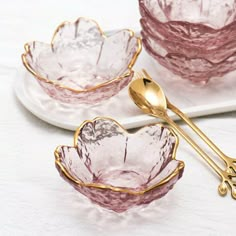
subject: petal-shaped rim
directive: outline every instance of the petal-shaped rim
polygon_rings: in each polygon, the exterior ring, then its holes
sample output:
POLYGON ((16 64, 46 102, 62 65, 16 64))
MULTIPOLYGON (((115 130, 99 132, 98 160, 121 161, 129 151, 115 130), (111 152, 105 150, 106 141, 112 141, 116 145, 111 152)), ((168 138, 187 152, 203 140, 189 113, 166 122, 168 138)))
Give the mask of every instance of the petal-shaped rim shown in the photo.
MULTIPOLYGON (((92 91, 110 84, 116 81, 123 80, 123 79, 128 77, 133 73, 132 68, 136 61, 142 49, 142 47, 141 38, 139 37, 134 36, 134 32, 132 30, 128 29, 123 29, 129 32, 131 38, 134 37, 137 39, 137 48, 136 52, 133 57, 127 68, 129 71, 123 75, 112 79, 103 83, 97 85, 93 87, 91 87, 87 89, 82 89, 80 90, 65 86, 57 82, 50 80, 39 75, 29 64, 26 58, 27 55, 31 53, 30 51, 29 42, 24 45, 25 50, 25 54, 24 52, 21 57, 24 65, 28 71, 41 81, 54 85, 57 87, 64 89, 69 90, 76 93, 80 93, 92 91)), ((107 36, 105 34, 100 27, 97 22, 89 18, 81 17, 74 22, 75 23, 68 22, 64 22, 58 26, 53 35, 52 41, 51 42, 51 46, 53 46, 54 40, 56 35, 61 28, 68 24, 78 24, 81 19, 83 19, 91 21, 96 24, 98 29, 100 32, 101 36, 105 38, 108 38, 113 35, 107 36)))
MULTIPOLYGON (((118 192, 128 193, 134 195, 141 195, 162 185, 163 185, 168 182, 173 178, 178 175, 181 170, 183 170, 185 165, 183 161, 179 161, 179 164, 173 172, 168 176, 162 180, 158 183, 143 190, 139 191, 130 190, 126 188, 116 187, 108 185, 93 183, 86 183, 82 182, 70 175, 66 169, 61 162, 59 151, 62 146, 58 146, 55 151, 54 153, 55 157, 55 163, 56 165, 61 171, 68 180, 82 187, 90 187, 104 189, 108 189, 113 191, 118 192)), ((118 122, 111 118, 107 117, 98 117, 92 120, 87 120, 82 123, 76 131, 74 137, 74 146, 72 147, 77 147, 77 140, 80 133, 84 126, 88 123, 92 123, 96 121, 101 119, 104 120, 104 119, 112 121, 122 129, 124 133, 129 134, 129 132, 121 125, 118 122)), ((153 124, 155 125, 159 125, 161 127, 167 128, 170 132, 175 138, 176 139, 176 143, 175 143, 172 156, 172 160, 175 160, 177 148, 179 144, 179 139, 172 128, 162 125, 164 124, 158 123, 153 124)), ((138 132, 144 128, 150 126, 154 125, 152 124, 151 125, 147 125, 135 132, 134 134, 138 132)))
POLYGON ((231 27, 235 24, 236 20, 233 21, 229 23, 222 27, 218 28, 211 27, 211 26, 199 23, 194 23, 186 21, 170 20, 166 22, 163 22, 159 20, 154 16, 153 15, 146 6, 143 0, 139 0, 139 7, 141 7, 149 16, 151 18, 155 21, 157 22, 165 25, 166 24, 173 23, 189 25, 187 26, 192 27, 190 26, 195 27, 197 26, 200 27, 203 27, 207 30, 205 31, 219 32, 222 30, 224 30, 231 27))

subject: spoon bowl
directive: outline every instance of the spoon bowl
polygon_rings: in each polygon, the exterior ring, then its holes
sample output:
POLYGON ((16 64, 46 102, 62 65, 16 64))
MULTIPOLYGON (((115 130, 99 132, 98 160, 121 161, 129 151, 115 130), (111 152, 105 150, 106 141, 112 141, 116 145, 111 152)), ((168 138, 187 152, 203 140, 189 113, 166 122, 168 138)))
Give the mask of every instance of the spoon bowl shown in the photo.
POLYGON ((165 96, 163 91, 161 87, 151 79, 151 77, 147 74, 145 70, 144 71, 145 77, 140 76, 137 72, 136 76, 139 77, 131 83, 129 87, 129 94, 132 99, 134 102, 144 113, 149 114, 155 114, 161 116, 163 116, 166 112, 167 108, 167 104, 165 96))

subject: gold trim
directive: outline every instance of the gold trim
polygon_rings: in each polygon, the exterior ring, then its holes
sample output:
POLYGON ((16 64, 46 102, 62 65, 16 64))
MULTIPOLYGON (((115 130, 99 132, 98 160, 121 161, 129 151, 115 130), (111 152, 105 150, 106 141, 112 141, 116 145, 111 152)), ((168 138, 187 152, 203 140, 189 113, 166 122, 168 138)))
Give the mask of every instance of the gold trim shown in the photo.
MULTIPOLYGON (((107 189, 118 192, 128 193, 134 195, 140 195, 145 193, 166 183, 176 176, 184 167, 185 165, 183 161, 179 161, 179 164, 175 170, 168 176, 160 182, 141 191, 133 191, 125 188, 115 187, 108 185, 99 184, 93 183, 84 183, 76 179, 68 173, 61 162, 60 156, 59 153, 59 149, 63 146, 58 146, 55 151, 54 153, 55 157, 55 163, 69 180, 78 185, 85 187, 90 187, 103 189, 107 189)), ((123 131, 125 133, 129 134, 129 132, 121 125, 118 122, 111 118, 107 117, 96 117, 95 119, 91 120, 86 120, 79 126, 74 135, 74 146, 72 147, 78 147, 78 145, 77 140, 82 128, 83 128, 85 124, 94 122, 97 120, 103 119, 110 120, 118 125, 123 131)), ((179 143, 179 139, 175 132, 172 128, 169 127, 159 123, 154 123, 156 124, 155 125, 159 125, 161 127, 168 128, 170 132, 175 138, 176 142, 174 146, 172 157, 172 160, 176 160, 176 154, 179 143)), ((143 129, 144 127, 148 127, 154 125, 155 124, 150 124, 151 125, 147 125, 135 132, 136 133, 143 129)))
MULTIPOLYGON (((134 72, 133 72, 132 68, 136 61, 142 49, 142 47, 141 38, 139 37, 134 36, 134 32, 132 30, 128 29, 123 29, 128 31, 130 35, 131 39, 133 37, 137 39, 137 49, 127 68, 129 69, 129 71, 123 75, 110 80, 87 89, 82 89, 80 90, 71 88, 63 85, 59 83, 48 79, 41 76, 29 65, 27 60, 26 57, 28 54, 31 54, 30 49, 29 43, 24 44, 25 51, 26 52, 21 55, 22 61, 27 70, 37 79, 42 81, 56 86, 57 87, 69 90, 76 93, 89 92, 113 83, 113 82, 122 80, 127 77, 132 76, 134 72)), ((76 24, 82 19, 90 20, 91 21, 95 23, 100 32, 102 37, 107 38, 111 37, 109 35, 109 37, 105 35, 105 34, 100 27, 97 22, 89 18, 81 17, 74 22, 75 23, 68 22, 64 22, 57 27, 53 35, 51 42, 51 47, 53 47, 53 45, 56 35, 61 28, 68 24, 76 24)), ((32 41, 35 42, 37 41, 32 41)))

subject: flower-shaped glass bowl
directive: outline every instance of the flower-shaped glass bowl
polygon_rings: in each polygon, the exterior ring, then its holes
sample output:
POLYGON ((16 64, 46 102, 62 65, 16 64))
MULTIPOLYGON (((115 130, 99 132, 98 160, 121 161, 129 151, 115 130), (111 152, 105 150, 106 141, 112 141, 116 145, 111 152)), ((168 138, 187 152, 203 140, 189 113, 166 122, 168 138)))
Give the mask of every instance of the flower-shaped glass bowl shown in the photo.
POLYGON ((99 102, 103 100, 107 99, 116 94, 129 83, 132 78, 133 74, 132 68, 141 50, 141 42, 139 38, 135 37, 131 30, 122 30, 109 36, 106 36, 95 21, 85 18, 79 18, 76 22, 72 23, 65 22, 58 27, 53 37, 51 44, 48 44, 35 41, 26 44, 25 47, 26 52, 22 55, 22 59, 25 66, 35 77, 44 90, 52 97, 63 102, 70 103, 86 103, 90 104, 99 102))
POLYGON ((156 31, 162 35, 167 39, 171 40, 178 41, 203 48, 213 49, 214 48, 219 47, 228 42, 234 40, 236 33, 236 4, 235 0, 198 0, 194 1, 190 0, 139 0, 140 12, 142 16, 147 18, 154 26, 156 31))
POLYGON ((77 190, 88 198, 93 202, 105 208, 118 212, 122 212, 132 207, 139 205, 147 204, 165 195, 182 175, 184 167, 184 163, 175 159, 176 152, 178 141, 177 137, 171 129, 158 124, 147 126, 134 133, 129 133, 125 130, 115 121, 109 118, 100 118, 84 122, 76 132, 74 139, 74 146, 60 146, 55 150, 56 166, 61 176, 77 190))
POLYGON ((179 75, 183 78, 190 80, 196 83, 204 83, 208 82, 210 78, 215 77, 220 77, 236 69, 236 52, 233 52, 230 56, 219 62, 215 63, 211 61, 204 58, 198 57, 189 57, 184 54, 176 53, 170 53, 158 43, 153 36, 144 31, 143 30, 141 33, 143 38, 143 44, 147 52, 156 60, 162 65, 168 69, 175 74, 179 75))

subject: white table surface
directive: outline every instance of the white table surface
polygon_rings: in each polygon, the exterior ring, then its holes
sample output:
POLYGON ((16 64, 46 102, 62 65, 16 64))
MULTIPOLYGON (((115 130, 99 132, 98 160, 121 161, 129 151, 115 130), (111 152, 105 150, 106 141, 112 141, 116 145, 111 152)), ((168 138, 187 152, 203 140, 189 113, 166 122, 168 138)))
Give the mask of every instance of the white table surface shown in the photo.
MULTIPOLYGON (((61 1, 43 0, 39 1, 23 0, 0 1, 0 78, 1 82, 0 91, 0 161, 0 235, 94 235, 133 235, 137 236, 168 235, 236 235, 235 225, 236 215, 236 201, 229 196, 223 198, 218 196, 217 189, 219 182, 218 178, 208 169, 204 163, 185 142, 181 141, 177 157, 184 160, 186 164, 184 176, 167 196, 160 200, 155 202, 144 208, 136 208, 124 214, 118 214, 96 207, 60 178, 54 166, 54 160, 53 151, 58 144, 72 144, 73 138, 73 133, 49 125, 30 114, 18 101, 14 95, 12 87, 15 69, 21 66, 20 55, 23 51, 23 43, 35 39, 49 42, 53 31, 58 24, 65 20, 74 20, 79 16, 88 16, 97 20, 105 30, 117 28, 130 28, 137 29, 139 25, 139 18, 137 0, 121 0, 117 1, 105 0, 79 0, 61 1)), ((235 143, 236 137, 236 112, 193 120, 229 155, 236 155, 235 143)))

